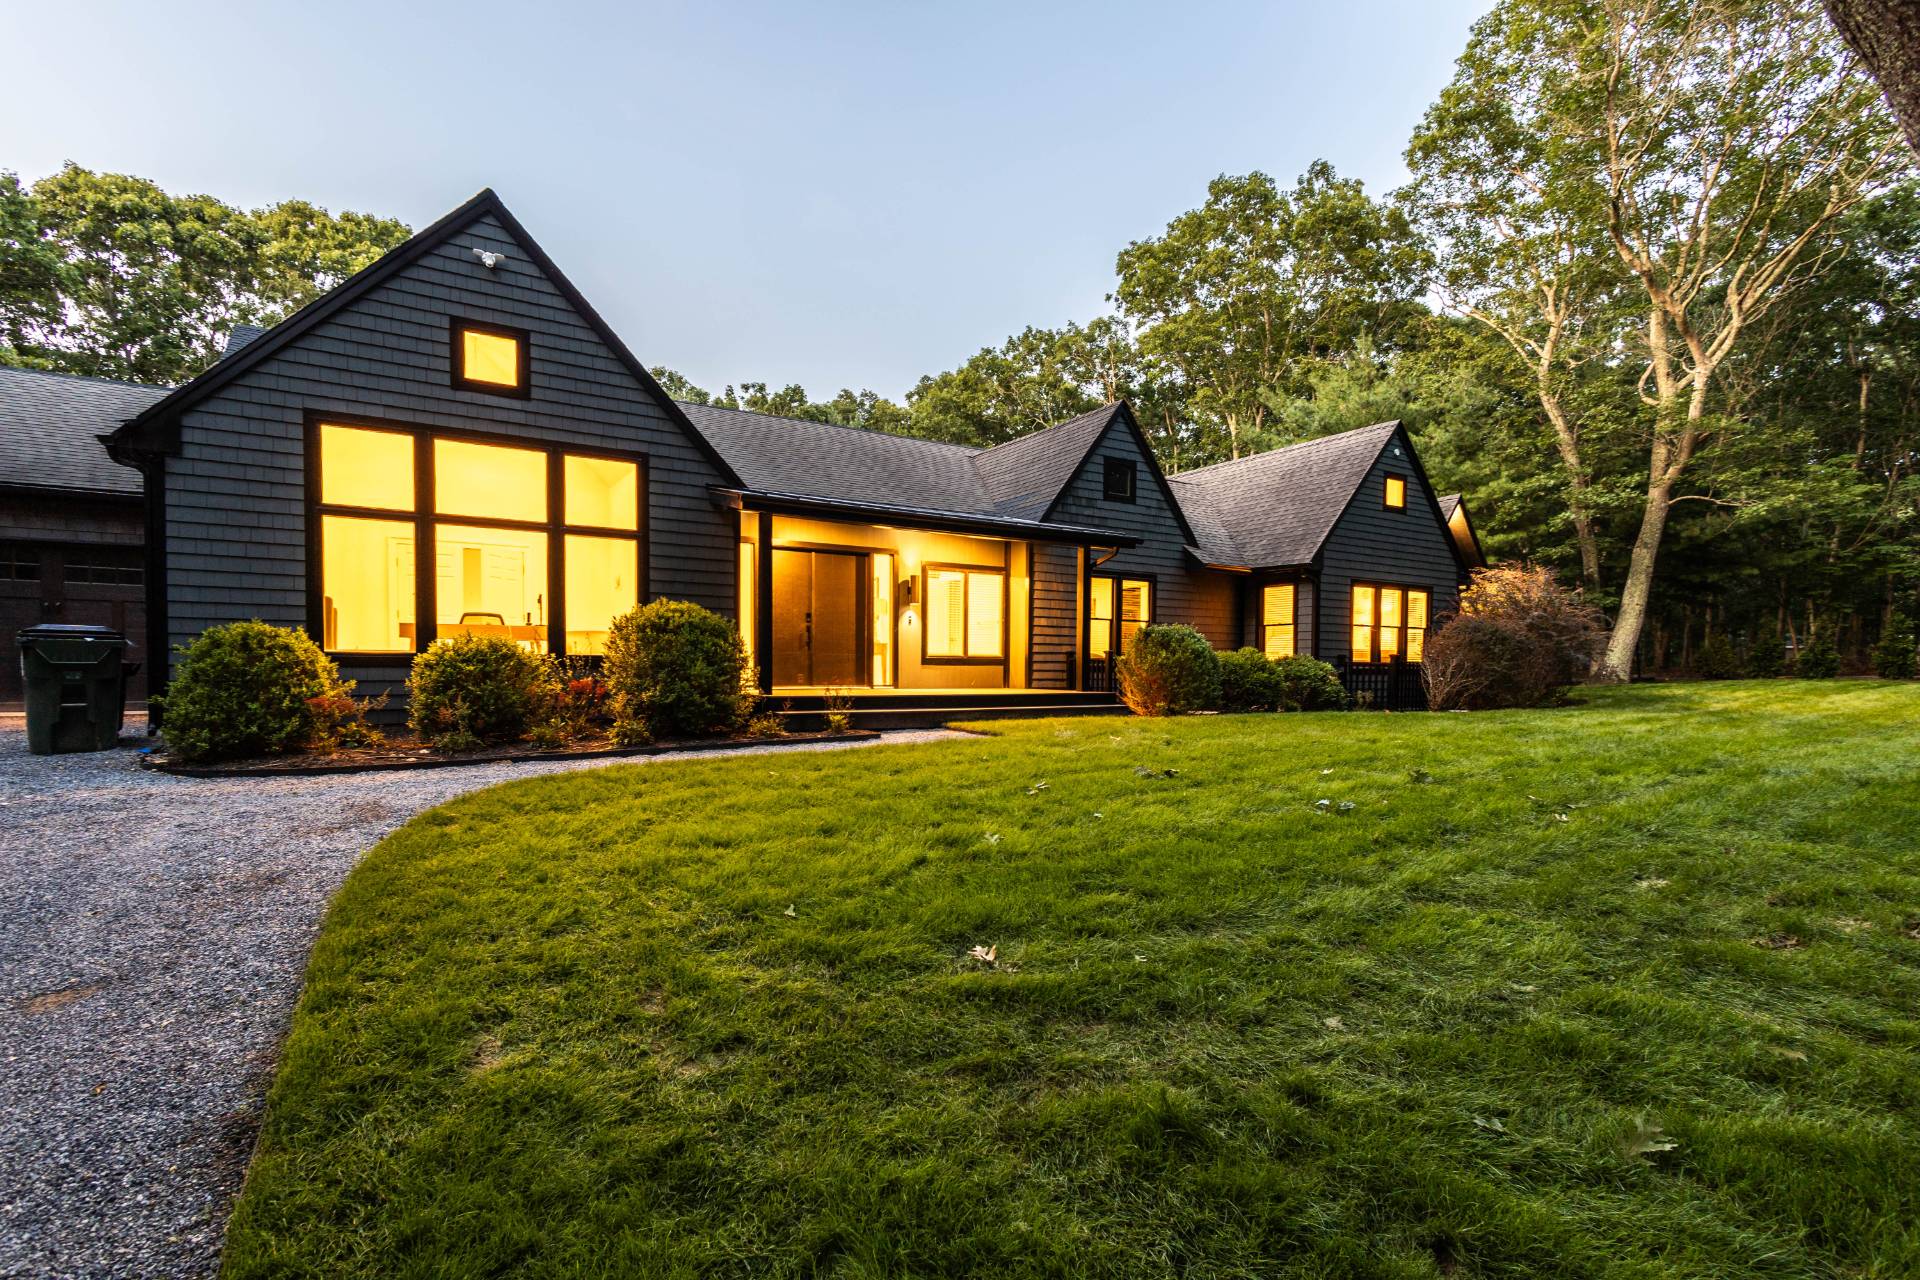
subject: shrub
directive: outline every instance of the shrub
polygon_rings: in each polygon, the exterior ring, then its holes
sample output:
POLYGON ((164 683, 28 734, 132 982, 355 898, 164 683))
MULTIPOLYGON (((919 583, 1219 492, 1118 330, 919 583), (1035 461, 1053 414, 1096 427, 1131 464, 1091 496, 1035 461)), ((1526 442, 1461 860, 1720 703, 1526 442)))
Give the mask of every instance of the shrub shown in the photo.
POLYGON ((607 728, 611 722, 611 695, 606 685, 596 674, 573 666, 562 659, 549 658, 546 678, 543 682, 544 702, 537 712, 533 740, 540 744, 577 742, 607 728))
POLYGON ((1256 648, 1244 647, 1238 650, 1220 654, 1218 658, 1220 677, 1220 708, 1230 712, 1271 711, 1279 708, 1283 682, 1275 663, 1256 648))
POLYGON ((341 679, 335 665, 304 632, 255 620, 212 626, 180 651, 181 662, 161 703, 165 739, 171 750, 187 762, 202 762, 284 752, 313 744, 318 715, 331 717, 336 698, 349 698, 354 685, 341 679))
POLYGON ((1794 669, 1795 676, 1808 679, 1829 679, 1838 675, 1841 664, 1840 656, 1831 637, 1823 635, 1815 638, 1797 656, 1794 669))
POLYGON ((488 743, 518 740, 526 734, 538 710, 551 703, 552 669, 539 657, 504 637, 466 634, 437 643, 415 657, 408 680, 410 727, 422 738, 447 751, 471 750, 488 743))
POLYGON ((1912 621, 1903 615, 1894 613, 1872 655, 1875 673, 1885 679, 1910 679, 1915 676, 1917 663, 1915 630, 1912 621))
POLYGON ((1782 675, 1785 669, 1784 645, 1779 635, 1762 633, 1754 639, 1747 656, 1746 667, 1752 677, 1765 679, 1776 678, 1782 675))
POLYGON ((1346 710, 1351 701, 1334 668, 1329 664, 1306 655, 1295 655, 1273 663, 1280 687, 1278 706, 1281 711, 1346 710))
POLYGON ((744 689, 747 657, 736 627, 730 620, 692 603, 662 600, 639 606, 613 622, 602 675, 611 692, 616 725, 627 723, 627 731, 675 737, 694 737, 734 731, 743 722, 751 701, 744 689))
POLYGON ((1459 611, 1427 637, 1421 672, 1434 710, 1542 706, 1557 700, 1565 687, 1586 677, 1604 636, 1602 617, 1575 593, 1560 585, 1549 568, 1523 565, 1476 570, 1472 584, 1462 596, 1459 611))
POLYGON ((1702 679, 1711 680, 1735 679, 1745 674, 1744 666, 1730 638, 1722 633, 1708 636, 1702 646, 1695 663, 1696 672, 1702 679))
POLYGON ((1219 657, 1198 630, 1186 625, 1148 625, 1138 630, 1115 666, 1121 698, 1134 713, 1146 716, 1179 715, 1216 706, 1220 697, 1221 677, 1219 657))

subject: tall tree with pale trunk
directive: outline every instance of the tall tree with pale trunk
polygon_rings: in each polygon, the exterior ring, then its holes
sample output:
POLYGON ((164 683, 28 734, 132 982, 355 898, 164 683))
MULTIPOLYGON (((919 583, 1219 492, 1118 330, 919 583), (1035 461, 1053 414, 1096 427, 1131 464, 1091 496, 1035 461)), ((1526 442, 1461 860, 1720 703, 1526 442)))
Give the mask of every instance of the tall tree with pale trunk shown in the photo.
MULTIPOLYGON (((1906 159, 1877 89, 1830 27, 1815 0, 1507 0, 1479 22, 1448 96, 1472 106, 1448 122, 1446 97, 1422 129, 1438 135, 1435 155, 1414 157, 1438 185, 1454 184, 1524 138, 1520 154, 1538 162, 1517 181, 1534 234, 1513 238, 1500 252, 1485 254, 1481 297, 1557 296, 1564 287, 1582 315, 1594 315, 1580 285, 1618 271, 1628 292, 1608 294, 1610 305, 1630 307, 1635 321, 1618 333, 1615 358, 1635 365, 1646 464, 1644 498, 1601 674, 1624 681, 1633 669, 1668 516, 1675 503, 1694 498, 1682 485, 1695 457, 1742 427, 1719 400, 1719 375, 1776 303, 1823 270, 1843 247, 1834 236, 1843 216, 1895 175, 1906 159)), ((1525 312, 1525 340, 1544 350, 1555 329, 1552 305, 1525 312)))

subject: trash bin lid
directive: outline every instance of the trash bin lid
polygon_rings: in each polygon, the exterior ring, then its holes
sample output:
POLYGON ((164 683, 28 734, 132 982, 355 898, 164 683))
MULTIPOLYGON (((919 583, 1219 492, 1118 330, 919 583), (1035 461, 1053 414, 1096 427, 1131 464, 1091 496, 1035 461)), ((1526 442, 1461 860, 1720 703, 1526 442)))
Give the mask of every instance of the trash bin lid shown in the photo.
POLYGON ((23 645, 33 641, 77 641, 125 645, 130 643, 124 635, 113 628, 99 625, 48 623, 28 627, 17 634, 16 643, 23 645))

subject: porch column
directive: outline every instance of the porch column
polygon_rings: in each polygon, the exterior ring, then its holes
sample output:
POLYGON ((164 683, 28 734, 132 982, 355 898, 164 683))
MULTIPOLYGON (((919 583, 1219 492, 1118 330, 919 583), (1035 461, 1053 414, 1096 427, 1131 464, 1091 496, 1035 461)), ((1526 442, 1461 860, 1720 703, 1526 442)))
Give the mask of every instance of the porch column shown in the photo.
POLYGON ((755 636, 756 676, 759 689, 764 695, 772 692, 773 598, 773 515, 762 511, 758 517, 758 529, 755 561, 756 575, 755 636))

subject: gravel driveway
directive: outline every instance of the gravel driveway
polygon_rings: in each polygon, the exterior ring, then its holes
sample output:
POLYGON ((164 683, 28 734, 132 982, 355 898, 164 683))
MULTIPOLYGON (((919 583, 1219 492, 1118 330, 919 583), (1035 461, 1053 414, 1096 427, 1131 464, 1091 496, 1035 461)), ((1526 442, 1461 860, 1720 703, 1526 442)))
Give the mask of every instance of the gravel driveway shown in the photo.
MULTIPOLYGON (((325 904, 361 853, 411 816, 463 792, 519 777, 630 761, 549 762, 277 780, 189 780, 140 771, 133 750, 49 757, 29 756, 18 718, 0 719, 0 1276, 205 1276, 214 1270, 229 1207, 240 1184, 277 1054, 325 904)), ((887 735, 892 742, 951 736, 931 731, 887 735)), ((842 748, 761 746, 724 754, 842 748)), ((645 761, 673 768, 676 756, 645 761)))

